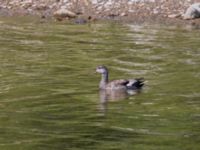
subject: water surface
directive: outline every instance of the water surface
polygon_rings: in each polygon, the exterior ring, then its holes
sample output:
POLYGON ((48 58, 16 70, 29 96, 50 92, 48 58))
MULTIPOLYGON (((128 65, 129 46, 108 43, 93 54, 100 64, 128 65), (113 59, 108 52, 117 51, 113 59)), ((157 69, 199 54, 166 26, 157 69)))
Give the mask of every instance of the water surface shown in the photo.
POLYGON ((54 150, 58 149, 83 150, 93 149, 100 150, 170 150, 200 150, 200 51, 200 30, 184 28, 160 26, 147 26, 111 24, 72 25, 61 23, 40 23, 32 21, 0 19, 0 120, 0 149, 11 150, 54 150), (102 104, 99 97, 98 84, 101 75, 94 74, 95 68, 100 64, 108 65, 111 79, 142 77, 146 79, 146 85, 141 93, 121 100, 102 104))

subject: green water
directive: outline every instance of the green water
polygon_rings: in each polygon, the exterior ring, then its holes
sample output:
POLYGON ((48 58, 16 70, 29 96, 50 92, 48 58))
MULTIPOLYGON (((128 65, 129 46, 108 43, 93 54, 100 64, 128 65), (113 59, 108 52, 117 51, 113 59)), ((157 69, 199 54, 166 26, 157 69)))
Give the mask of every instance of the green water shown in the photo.
POLYGON ((69 25, 62 23, 39 23, 35 21, 27 21, 0 19, 0 150, 7 150, 90 150, 200 150, 200 143, 200 39, 200 30, 184 28, 160 26, 147 26, 108 24, 74 25, 69 25), (110 69, 110 79, 142 77, 146 80, 144 89, 140 94, 116 101, 103 104, 99 98, 98 83, 100 79, 100 74, 94 74, 95 68, 100 64, 104 64, 110 69))

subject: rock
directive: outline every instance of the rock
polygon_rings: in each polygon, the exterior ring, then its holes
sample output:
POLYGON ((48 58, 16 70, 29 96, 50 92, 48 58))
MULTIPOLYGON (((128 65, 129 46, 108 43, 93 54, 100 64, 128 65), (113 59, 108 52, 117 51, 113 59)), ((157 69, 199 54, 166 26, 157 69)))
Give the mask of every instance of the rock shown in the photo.
POLYGON ((195 3, 193 4, 188 8, 183 16, 183 19, 191 19, 200 18, 200 3, 195 3))
POLYGON ((74 23, 77 24, 82 24, 91 23, 89 22, 94 21, 94 18, 91 16, 85 17, 87 16, 80 15, 82 16, 78 16, 75 20, 74 18, 74 23))
POLYGON ((166 17, 170 18, 177 18, 181 16, 181 14, 171 14, 166 17))
POLYGON ((86 24, 87 22, 87 20, 83 18, 78 18, 74 20, 74 23, 77 24, 86 24))
POLYGON ((157 9, 153 9, 153 14, 159 14, 159 10, 157 9))
POLYGON ((121 17, 128 16, 128 14, 124 12, 123 11, 120 15, 121 17))
POLYGON ((33 2, 32 4, 32 0, 30 0, 22 2, 21 7, 25 8, 26 9, 27 9, 32 6, 33 2))
POLYGON ((35 10, 45 10, 49 8, 47 5, 43 4, 40 4, 35 6, 35 10))
POLYGON ((57 20, 61 20, 65 18, 75 18, 76 16, 77 15, 73 12, 63 8, 60 9, 54 12, 54 16, 57 20))

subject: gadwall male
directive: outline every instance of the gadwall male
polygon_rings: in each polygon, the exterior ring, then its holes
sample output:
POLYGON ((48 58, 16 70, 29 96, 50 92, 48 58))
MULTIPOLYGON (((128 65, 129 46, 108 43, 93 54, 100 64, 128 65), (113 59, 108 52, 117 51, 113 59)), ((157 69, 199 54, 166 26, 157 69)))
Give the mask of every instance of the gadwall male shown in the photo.
POLYGON ((144 84, 144 80, 143 78, 131 79, 126 79, 114 80, 109 82, 108 77, 108 70, 106 66, 101 65, 96 68, 96 72, 101 74, 101 80, 99 84, 99 89, 104 89, 104 90, 108 89, 115 90, 123 89, 128 90, 137 90, 141 89, 144 84))

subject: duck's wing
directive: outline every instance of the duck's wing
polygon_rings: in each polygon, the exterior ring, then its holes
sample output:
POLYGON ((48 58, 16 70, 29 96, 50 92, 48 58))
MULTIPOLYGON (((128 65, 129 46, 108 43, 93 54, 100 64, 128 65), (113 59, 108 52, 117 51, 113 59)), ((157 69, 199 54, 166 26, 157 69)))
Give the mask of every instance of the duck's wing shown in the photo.
POLYGON ((120 79, 118 80, 114 80, 108 83, 107 86, 109 88, 113 88, 122 86, 126 86, 129 82, 129 80, 124 79, 120 79))
POLYGON ((142 78, 139 78, 135 79, 126 79, 114 80, 108 83, 107 86, 108 89, 116 89, 127 88, 131 90, 134 90, 141 89, 144 84, 144 79, 142 78))

